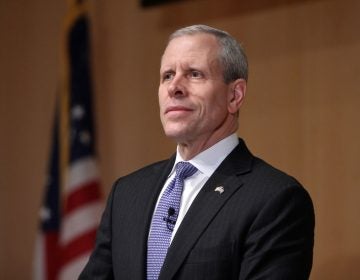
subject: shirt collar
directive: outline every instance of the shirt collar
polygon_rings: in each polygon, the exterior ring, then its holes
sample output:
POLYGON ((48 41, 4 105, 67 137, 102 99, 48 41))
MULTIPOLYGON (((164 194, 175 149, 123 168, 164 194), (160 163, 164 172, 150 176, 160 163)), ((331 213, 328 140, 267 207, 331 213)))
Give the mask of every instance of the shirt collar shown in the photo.
MULTIPOLYGON (((234 133, 218 142, 209 148, 203 151, 190 160, 188 161, 193 165, 202 173, 209 177, 210 177, 217 168, 221 163, 231 152, 238 144, 240 142, 236 133, 234 133)), ((172 175, 175 169, 175 165, 180 161, 184 161, 179 152, 179 150, 177 147, 176 159, 172 170, 169 175, 170 176, 172 175)))

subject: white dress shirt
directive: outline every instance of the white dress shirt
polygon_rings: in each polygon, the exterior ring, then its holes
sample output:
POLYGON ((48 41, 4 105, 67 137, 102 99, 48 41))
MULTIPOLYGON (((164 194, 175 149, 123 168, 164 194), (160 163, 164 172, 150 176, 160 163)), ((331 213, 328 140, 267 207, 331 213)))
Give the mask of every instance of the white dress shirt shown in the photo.
MULTIPOLYGON (((210 177, 222 162, 238 144, 239 142, 237 135, 235 133, 223 139, 211 147, 197 155, 195 157, 188 161, 198 169, 196 173, 190 177, 185 179, 184 184, 180 205, 180 210, 171 238, 171 242, 175 235, 183 219, 195 198, 210 177)), ((160 198, 168 185, 175 176, 175 164, 181 161, 184 161, 179 153, 178 148, 175 162, 173 168, 168 177, 160 193, 156 206, 158 205, 160 198)))

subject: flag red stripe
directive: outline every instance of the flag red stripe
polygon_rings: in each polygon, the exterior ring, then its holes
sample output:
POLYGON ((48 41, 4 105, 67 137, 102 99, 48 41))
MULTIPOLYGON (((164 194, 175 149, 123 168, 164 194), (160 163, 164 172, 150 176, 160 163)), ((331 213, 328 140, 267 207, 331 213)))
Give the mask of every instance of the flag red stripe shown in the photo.
POLYGON ((45 253, 45 258, 46 266, 44 267, 46 276, 45 276, 47 280, 57 280, 58 271, 59 271, 61 265, 60 260, 61 260, 59 242, 58 244, 59 239, 57 231, 49 231, 44 235, 45 249, 44 247, 45 253))
POLYGON ((95 202, 93 201, 98 201, 101 199, 100 186, 99 182, 97 181, 91 181, 77 188, 78 189, 66 197, 66 200, 64 212, 65 215, 70 213, 76 209, 88 203, 95 202))
POLYGON ((63 263, 62 264, 63 266, 67 264, 68 263, 72 262, 72 260, 86 253, 91 252, 94 246, 96 234, 96 229, 93 229, 73 240, 65 246, 62 249, 62 259, 63 263))

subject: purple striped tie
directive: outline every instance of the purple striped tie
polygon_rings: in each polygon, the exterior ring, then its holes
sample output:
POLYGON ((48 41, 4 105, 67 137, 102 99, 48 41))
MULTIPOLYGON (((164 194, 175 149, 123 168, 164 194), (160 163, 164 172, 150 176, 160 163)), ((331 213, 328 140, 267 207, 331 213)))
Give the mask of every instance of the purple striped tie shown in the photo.
POLYGON ((192 176, 198 169, 188 162, 178 162, 175 167, 176 173, 175 177, 169 184, 161 197, 152 219, 151 227, 148 241, 147 264, 147 280, 157 280, 169 246, 171 237, 178 215, 180 207, 180 202, 185 178, 192 176))

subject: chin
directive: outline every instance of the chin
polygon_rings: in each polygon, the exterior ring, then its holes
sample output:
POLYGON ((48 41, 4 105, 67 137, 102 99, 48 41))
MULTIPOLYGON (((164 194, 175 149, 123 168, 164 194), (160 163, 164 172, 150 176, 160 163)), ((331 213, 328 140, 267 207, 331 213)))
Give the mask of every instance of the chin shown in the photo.
POLYGON ((187 133, 183 131, 166 130, 165 131, 165 135, 169 138, 175 140, 177 142, 181 142, 185 141, 188 137, 187 138, 187 133))

